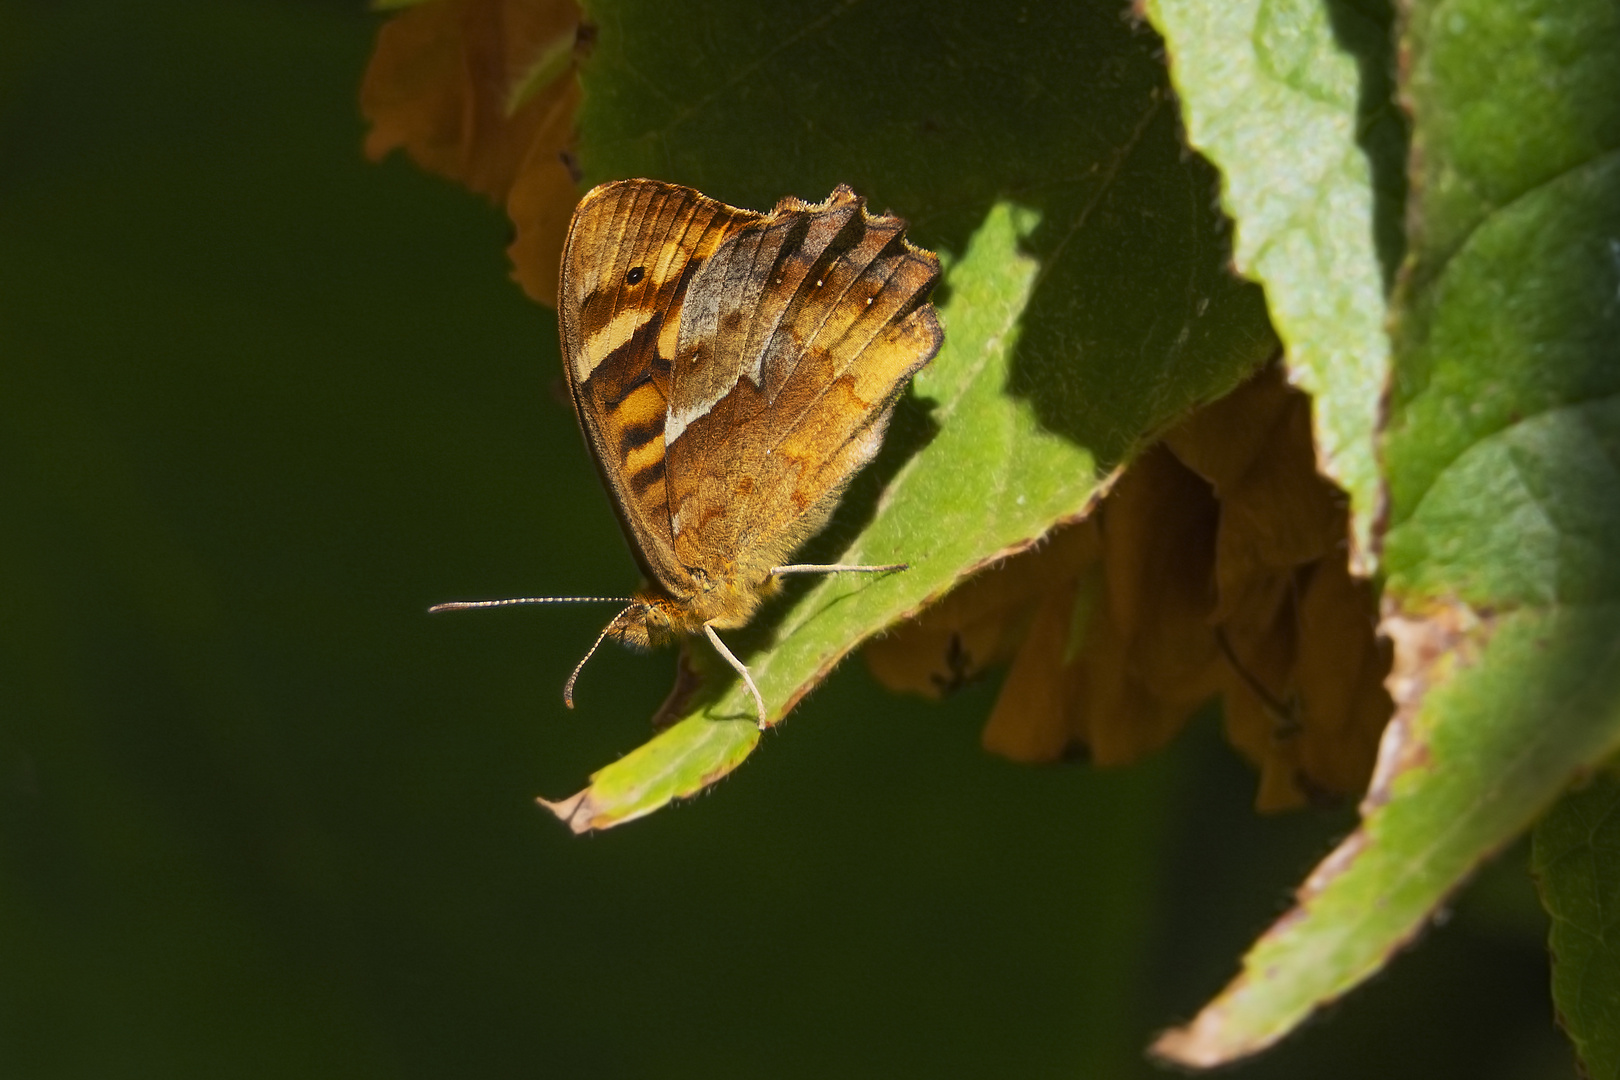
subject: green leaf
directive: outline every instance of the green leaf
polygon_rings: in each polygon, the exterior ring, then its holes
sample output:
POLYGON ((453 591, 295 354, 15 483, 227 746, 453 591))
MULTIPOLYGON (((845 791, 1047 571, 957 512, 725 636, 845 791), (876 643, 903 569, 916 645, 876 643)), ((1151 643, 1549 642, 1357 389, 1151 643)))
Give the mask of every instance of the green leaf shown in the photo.
POLYGON ((1384 552, 1386 630, 1396 641, 1396 667, 1389 683, 1397 703, 1359 829, 1314 872, 1291 912, 1253 948, 1238 979, 1186 1029, 1169 1036, 1160 1048, 1178 1060, 1209 1064, 1255 1052, 1382 966, 1480 864, 1535 821, 1572 781, 1620 747, 1620 381, 1620 15, 1607 0, 1560 5, 1471 0, 1412 7, 1404 44, 1415 125, 1411 257, 1397 295, 1390 416, 1384 442, 1390 521, 1384 552))
MULTIPOLYGON (((679 10, 653 0, 614 0, 589 6, 599 35, 583 75, 580 156, 590 182, 644 174, 686 183, 740 206, 767 207, 787 192, 819 200, 840 181, 910 220, 913 240, 942 254, 949 268, 938 298, 946 345, 903 404, 884 451, 804 560, 909 561, 911 570, 876 580, 830 580, 806 589, 734 641, 777 721, 861 641, 945 592, 963 576, 1084 511, 1107 478, 1152 437, 1197 404, 1234 387, 1275 349, 1258 290, 1228 273, 1227 227, 1213 205, 1214 177, 1206 164, 1184 152, 1153 37, 1104 4, 1031 9, 1004 19, 969 3, 719 5, 679 10)), ((605 827, 697 791, 738 764, 758 740, 742 690, 734 683, 675 727, 595 775, 591 788, 553 806, 578 829, 605 827)))
POLYGON ((1373 557, 1372 528, 1381 490, 1374 445, 1379 402, 1389 371, 1389 342, 1384 330, 1386 275, 1397 259, 1402 133, 1389 101, 1389 13, 1362 14, 1347 3, 1293 0, 1210 3, 1199 0, 1148 0, 1146 12, 1166 38, 1190 142, 1222 169, 1223 203, 1236 221, 1234 260, 1240 271, 1264 285, 1272 320, 1285 345, 1291 379, 1312 395, 1321 468, 1352 497, 1353 563, 1366 573, 1373 557))
POLYGON ((1611 772, 1599 776, 1584 788, 1565 797, 1535 829, 1532 865, 1544 905, 1552 918, 1550 944, 1554 960, 1553 993, 1561 1024, 1574 1042, 1584 1076, 1599 1080, 1620 1078, 1620 778, 1611 772))

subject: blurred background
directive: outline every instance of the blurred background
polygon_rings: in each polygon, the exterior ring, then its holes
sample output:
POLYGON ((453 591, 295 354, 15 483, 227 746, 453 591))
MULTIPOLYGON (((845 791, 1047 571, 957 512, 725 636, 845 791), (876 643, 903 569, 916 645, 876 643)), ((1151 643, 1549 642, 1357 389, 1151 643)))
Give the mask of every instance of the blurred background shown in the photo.
MULTIPOLYGON (((1355 823, 1350 810, 1259 819, 1249 810, 1255 782, 1205 717, 1172 751, 1127 772, 1021 768, 980 753, 977 734, 995 686, 974 685, 943 708, 884 695, 854 662, 806 701, 739 772, 702 798, 604 835, 575 838, 531 802, 576 791, 590 771, 638 744, 672 677, 674 655, 603 651, 581 677, 576 712, 562 708, 561 683, 612 610, 581 607, 426 616, 429 603, 473 596, 622 593, 636 574, 563 397, 554 318, 509 282, 502 214, 396 157, 378 168, 361 159, 357 89, 379 17, 352 2, 0 0, 0 1073, 7 1077, 344 1076, 1151 1076, 1145 1044, 1217 991, 1311 865, 1355 823)), ((1268 1057, 1235 1071, 1243 1077, 1551 1077, 1571 1074, 1546 991, 1545 926, 1517 849, 1503 856, 1413 952, 1268 1057)))

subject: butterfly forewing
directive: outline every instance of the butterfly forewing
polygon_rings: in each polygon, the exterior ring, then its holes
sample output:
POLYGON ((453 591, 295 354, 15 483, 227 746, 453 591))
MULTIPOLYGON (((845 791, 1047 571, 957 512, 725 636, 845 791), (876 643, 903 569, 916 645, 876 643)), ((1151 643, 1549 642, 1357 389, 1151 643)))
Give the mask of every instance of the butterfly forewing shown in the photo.
POLYGON ((602 186, 585 197, 575 214, 563 255, 563 300, 559 310, 567 373, 582 429, 643 572, 670 593, 682 592, 691 577, 674 554, 667 487, 664 431, 671 392, 671 370, 684 295, 694 272, 741 224, 761 216, 732 208, 686 188, 649 181, 628 181, 602 186))

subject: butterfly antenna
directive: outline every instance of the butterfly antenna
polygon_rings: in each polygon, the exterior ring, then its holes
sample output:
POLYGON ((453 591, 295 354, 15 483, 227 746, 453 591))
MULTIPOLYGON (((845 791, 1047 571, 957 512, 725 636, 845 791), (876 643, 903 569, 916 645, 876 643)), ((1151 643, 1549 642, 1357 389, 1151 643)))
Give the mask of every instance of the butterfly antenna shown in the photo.
MULTIPOLYGON (((573 670, 565 684, 563 692, 563 697, 566 707, 573 709, 573 690, 577 679, 584 666, 596 651, 617 623, 620 616, 616 616, 602 631, 591 647, 573 670)), ((632 609, 626 607, 625 612, 632 609)))
POLYGON ((485 608, 538 604, 611 602, 620 603, 630 602, 631 598, 621 597, 530 597, 475 601, 460 601, 443 603, 431 606, 428 610, 429 613, 485 608))

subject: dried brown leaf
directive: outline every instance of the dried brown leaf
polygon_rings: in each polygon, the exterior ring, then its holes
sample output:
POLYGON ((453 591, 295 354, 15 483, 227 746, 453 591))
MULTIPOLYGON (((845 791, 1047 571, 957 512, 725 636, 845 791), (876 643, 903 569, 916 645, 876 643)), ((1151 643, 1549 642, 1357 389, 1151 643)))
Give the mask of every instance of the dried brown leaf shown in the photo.
POLYGON ((955 691, 990 667, 1006 663, 1017 654, 1043 597, 1060 592, 1098 558, 1099 541, 1095 525, 1089 522, 1061 529, 1037 548, 1005 560, 973 576, 919 616, 866 646, 865 655, 874 676, 888 689, 914 693, 937 700, 955 691))
POLYGON ((1167 743, 1178 731, 1192 711, 1215 692, 1218 653, 1210 625, 1216 597, 1212 571, 1218 508, 1209 486, 1183 466, 1161 445, 1140 456, 1100 508, 1105 586, 1082 659, 1087 669, 1083 712, 1071 718, 1071 728, 1100 765, 1126 764, 1167 743))
POLYGON ((1315 472, 1310 402, 1273 370, 1190 418, 1135 462, 1088 521, 1055 534, 1052 543, 987 571, 867 651, 870 663, 884 685, 938 697, 990 666, 1010 661, 1010 669, 983 733, 987 750, 1030 764, 1081 755, 1106 765, 1127 764, 1167 743, 1203 703, 1218 693, 1224 698, 1227 737, 1261 772, 1257 806, 1271 811, 1351 795, 1365 787, 1391 703, 1383 687, 1391 650, 1376 634, 1376 603, 1371 586, 1350 576, 1347 560, 1348 515, 1341 492, 1315 472))
POLYGON ((582 42, 588 39, 579 7, 570 0, 431 0, 401 12, 382 25, 361 90, 361 110, 372 126, 365 140, 365 153, 375 161, 402 147, 419 166, 454 180, 506 207, 518 230, 510 251, 516 277, 531 297, 554 307, 561 245, 577 193, 567 157, 580 92, 573 68, 582 42))

